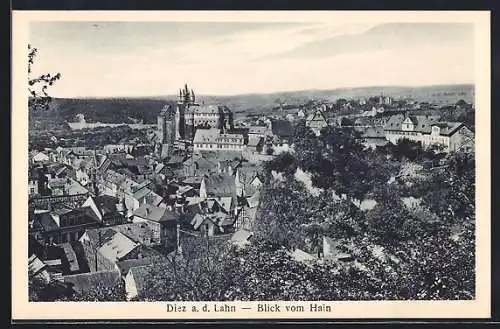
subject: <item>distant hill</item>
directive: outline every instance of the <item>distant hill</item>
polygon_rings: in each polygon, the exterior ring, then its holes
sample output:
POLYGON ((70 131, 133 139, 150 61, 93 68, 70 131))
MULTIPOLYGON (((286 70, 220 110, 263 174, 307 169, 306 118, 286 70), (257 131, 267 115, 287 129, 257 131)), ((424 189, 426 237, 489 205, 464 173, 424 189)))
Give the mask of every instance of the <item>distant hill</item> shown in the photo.
MULTIPOLYGON (((298 105, 303 104, 312 99, 333 102, 340 98, 357 98, 375 96, 382 94, 396 98, 410 98, 420 102, 429 102, 443 104, 456 103, 460 98, 469 103, 474 103, 474 86, 469 84, 463 85, 444 85, 420 87, 404 87, 392 86, 349 88, 326 90, 312 90, 270 93, 266 94, 248 94, 228 96, 220 96, 200 95, 198 100, 210 104, 216 104, 225 105, 237 114, 252 113, 269 113, 277 104, 293 104, 298 105)), ((174 95, 135 98, 103 98, 55 99, 51 104, 50 110, 44 113, 37 113, 30 116, 32 120, 49 120, 55 123, 70 122, 75 121, 78 113, 83 114, 87 122, 117 123, 132 123, 136 122, 155 123, 157 115, 165 104, 174 104, 178 96, 174 95)))
POLYGON ((77 115, 83 114, 86 122, 119 123, 155 123, 158 114, 164 105, 168 104, 168 101, 151 98, 102 98, 98 99, 92 98, 81 98, 77 99, 55 98, 50 104, 50 109, 46 112, 32 113, 31 118, 34 119, 45 120, 50 119, 56 122, 72 122, 77 121, 77 115))

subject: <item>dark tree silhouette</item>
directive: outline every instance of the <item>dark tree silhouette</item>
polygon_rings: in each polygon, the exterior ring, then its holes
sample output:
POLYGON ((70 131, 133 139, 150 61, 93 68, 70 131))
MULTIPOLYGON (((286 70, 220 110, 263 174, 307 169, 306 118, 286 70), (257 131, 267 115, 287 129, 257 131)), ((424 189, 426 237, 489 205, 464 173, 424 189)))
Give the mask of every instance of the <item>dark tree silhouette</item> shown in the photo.
POLYGON ((35 62, 35 59, 38 53, 38 49, 28 45, 28 78, 29 106, 30 111, 33 110, 49 110, 49 104, 52 99, 47 93, 47 89, 55 83, 55 82, 61 78, 61 74, 59 73, 54 74, 48 73, 40 75, 41 76, 32 77, 32 68, 35 62))

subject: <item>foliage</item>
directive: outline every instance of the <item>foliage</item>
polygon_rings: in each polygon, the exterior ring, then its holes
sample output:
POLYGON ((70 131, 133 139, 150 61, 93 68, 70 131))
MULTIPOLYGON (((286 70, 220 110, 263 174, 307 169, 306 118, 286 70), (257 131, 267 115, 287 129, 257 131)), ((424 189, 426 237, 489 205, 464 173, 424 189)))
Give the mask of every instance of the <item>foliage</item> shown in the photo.
POLYGON ((451 223, 473 221, 475 217, 475 160, 473 154, 463 153, 453 153, 448 156, 448 165, 445 169, 434 172, 429 180, 425 184, 423 188, 429 191, 423 197, 430 210, 451 223))
POLYGON ((369 232, 373 235, 376 240, 384 244, 395 244, 400 242, 408 232, 405 229, 405 224, 409 217, 409 213, 402 201, 397 195, 387 195, 383 200, 375 205, 375 207, 366 214, 366 219, 369 232))
POLYGON ((47 93, 47 89, 51 86, 58 80, 62 77, 60 73, 53 74, 49 73, 43 74, 39 76, 33 77, 31 76, 32 72, 32 68, 34 64, 36 57, 38 53, 38 49, 28 45, 28 86, 29 98, 28 103, 30 111, 35 110, 33 111, 47 110, 52 99, 47 93))
POLYGON ((268 184, 261 193, 261 201, 257 214, 258 218, 253 229, 259 239, 271 245, 282 246, 289 248, 297 247, 315 250, 318 244, 318 240, 322 234, 338 237, 348 237, 354 235, 359 231, 357 210, 352 204, 345 200, 337 200, 333 198, 332 191, 325 191, 319 196, 314 196, 309 193, 303 184, 290 177, 285 182, 276 182, 268 184))
MULTIPOLYGON (((342 128, 329 126, 324 129, 319 137, 307 136, 300 142, 295 143, 294 147, 298 163, 301 168, 312 173, 313 184, 318 187, 323 188, 333 188, 340 195, 346 194, 349 198, 362 199, 371 190, 373 185, 379 182, 381 178, 379 174, 385 172, 376 170, 372 165, 363 150, 364 148, 360 142, 360 133, 350 128, 342 128)), ((386 181, 390 178, 384 176, 382 181, 386 181)))

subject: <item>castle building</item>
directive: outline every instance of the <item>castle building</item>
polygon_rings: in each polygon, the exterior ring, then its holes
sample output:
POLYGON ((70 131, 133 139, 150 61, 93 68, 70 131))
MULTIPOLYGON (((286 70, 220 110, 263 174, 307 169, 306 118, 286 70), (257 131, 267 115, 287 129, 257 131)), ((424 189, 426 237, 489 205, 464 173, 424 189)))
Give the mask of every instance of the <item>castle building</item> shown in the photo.
POLYGON ((194 91, 188 88, 187 83, 182 90, 180 89, 177 103, 174 110, 174 106, 166 105, 157 117, 157 135, 158 147, 157 152, 160 153, 162 158, 168 157, 173 149, 176 141, 193 141, 197 129, 214 129, 223 134, 227 133, 233 129, 233 120, 232 113, 227 107, 221 106, 200 104, 196 102, 194 91))
POLYGON ((158 151, 162 158, 167 157, 171 152, 174 146, 176 138, 176 117, 174 111, 170 105, 166 105, 161 111, 157 118, 157 135, 160 149, 158 151))
POLYGON ((210 105, 200 104, 196 102, 194 91, 188 88, 187 83, 184 88, 179 91, 179 97, 175 114, 176 136, 176 140, 193 140, 197 128, 213 128, 221 130, 223 132, 233 129, 232 115, 231 111, 225 107, 210 105))

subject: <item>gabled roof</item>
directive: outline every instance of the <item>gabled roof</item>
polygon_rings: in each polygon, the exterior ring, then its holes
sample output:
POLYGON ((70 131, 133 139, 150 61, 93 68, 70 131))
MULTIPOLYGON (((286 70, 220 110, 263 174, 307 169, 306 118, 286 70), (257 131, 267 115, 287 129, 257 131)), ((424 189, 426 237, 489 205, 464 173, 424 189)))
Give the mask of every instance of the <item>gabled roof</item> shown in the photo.
POLYGON ((70 179, 70 182, 67 187, 67 192, 69 195, 84 194, 89 193, 89 190, 84 187, 78 182, 72 179, 70 179))
POLYGON ((133 259, 120 261, 116 264, 120 271, 122 276, 126 276, 131 269, 133 268, 151 265, 152 264, 154 260, 151 258, 143 258, 141 259, 133 259))
POLYGON ((251 208, 255 208, 258 206, 260 198, 260 193, 261 192, 257 191, 250 197, 246 198, 248 205, 251 208))
POLYGON ((40 272, 47 268, 47 265, 43 262, 34 254, 29 257, 28 262, 28 271, 30 276, 34 276, 40 272))
POLYGON ((59 229, 58 225, 55 221, 50 213, 42 213, 41 215, 34 220, 39 223, 43 231, 47 232, 59 229))
POLYGON ((118 232, 116 232, 112 237, 112 238, 107 241, 99 248, 99 252, 105 257, 110 260, 114 262, 120 260, 134 250, 139 245, 123 234, 118 232))
POLYGON ((137 243, 142 244, 149 243, 154 237, 154 233, 152 229, 145 223, 128 223, 121 225, 113 226, 112 228, 114 231, 122 233, 133 241, 137 243))
POLYGON ((326 118, 321 110, 317 110, 313 112, 312 112, 307 116, 306 120, 307 122, 314 121, 324 121, 325 123, 327 122, 326 118))
POLYGON ((173 220, 177 220, 181 217, 177 213, 170 211, 166 208, 153 206, 148 204, 144 204, 134 211, 134 215, 151 221, 158 222, 163 222, 173 220))
POLYGON ((99 228, 95 229, 87 229, 85 233, 88 238, 89 238, 89 242, 92 248, 96 249, 101 245, 110 240, 117 232, 111 228, 99 228))
POLYGON ((221 197, 216 199, 215 200, 223 210, 229 213, 231 210, 233 199, 232 197, 221 197))
POLYGON ((449 136, 454 135, 452 134, 459 130, 458 129, 466 125, 463 124, 465 123, 459 122, 441 122, 431 125, 434 126, 439 126, 440 128, 440 135, 444 135, 449 136))
POLYGON ((440 118, 439 116, 418 115, 414 115, 406 116, 402 114, 398 114, 391 116, 387 122, 384 127, 385 130, 401 130, 402 124, 406 119, 410 119, 414 126, 414 131, 425 133, 427 134, 431 132, 431 126, 439 122, 440 118))
POLYGON ((240 166, 237 168, 239 179, 243 184, 250 184, 258 175, 259 171, 259 167, 255 166, 250 166, 244 165, 246 166, 240 166))

